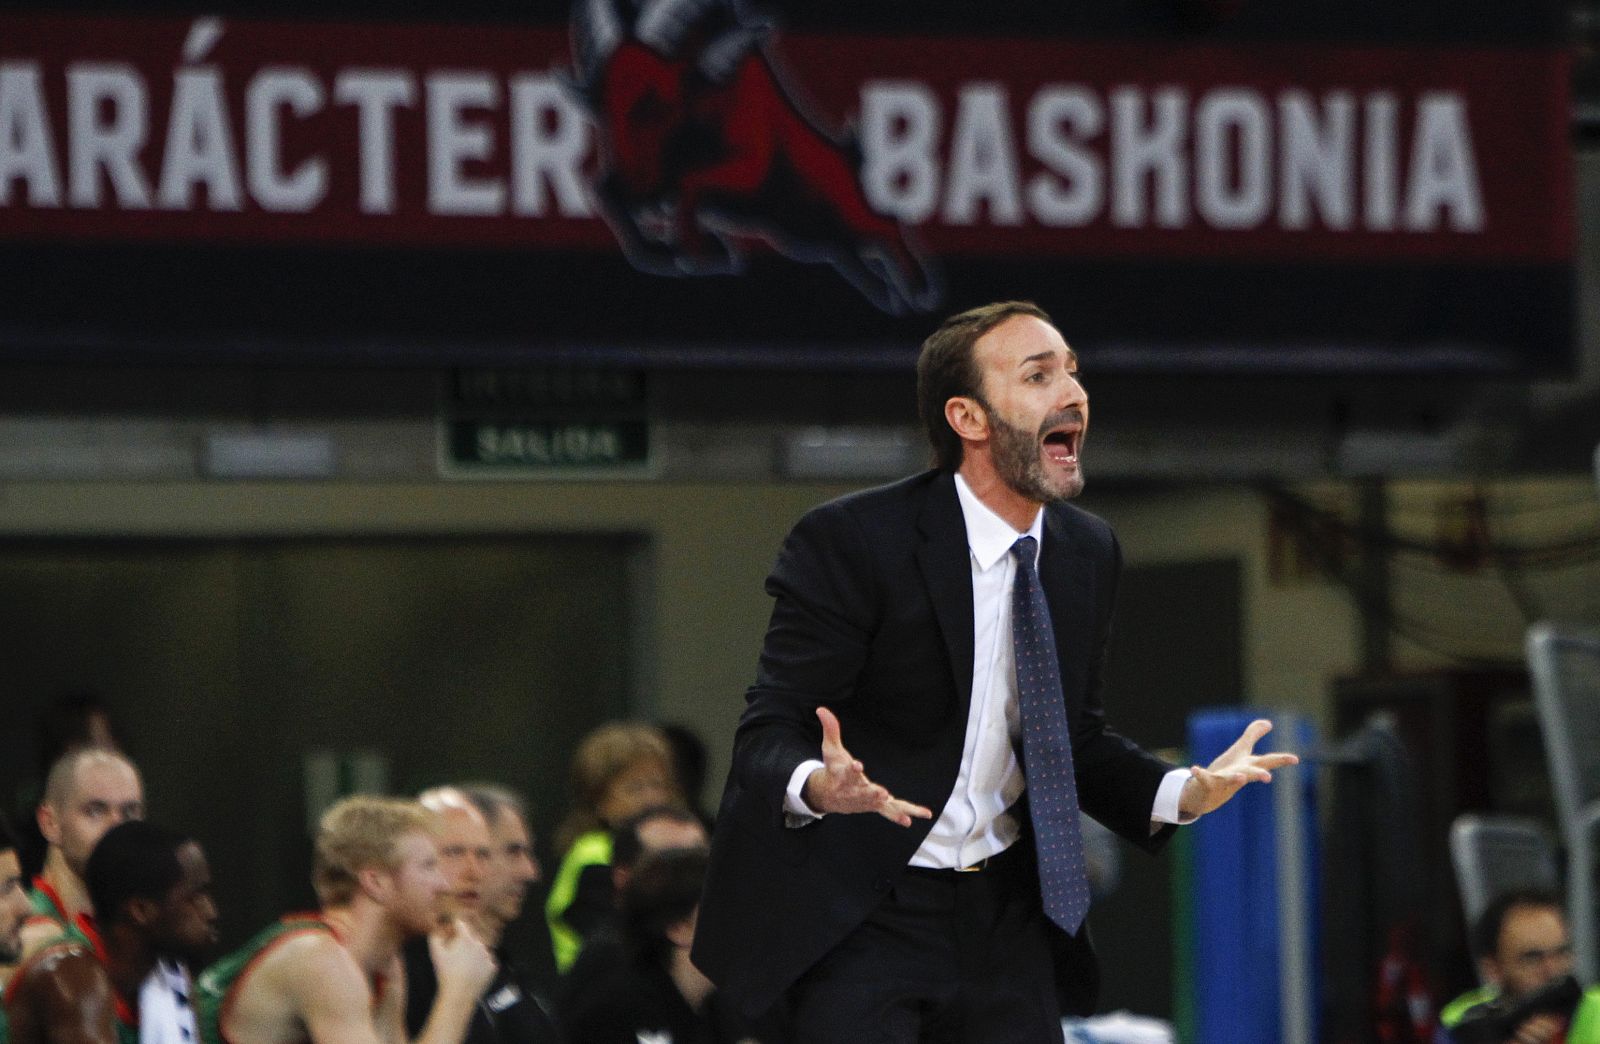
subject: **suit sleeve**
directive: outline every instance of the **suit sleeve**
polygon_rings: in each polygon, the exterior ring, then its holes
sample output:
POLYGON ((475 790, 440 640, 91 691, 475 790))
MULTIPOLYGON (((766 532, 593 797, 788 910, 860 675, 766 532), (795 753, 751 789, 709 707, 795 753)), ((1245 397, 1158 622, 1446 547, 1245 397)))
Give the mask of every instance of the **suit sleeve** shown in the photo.
POLYGON ((814 712, 819 705, 835 706, 853 698, 879 617, 881 597, 874 579, 874 563, 861 527, 841 504, 828 504, 807 514, 788 535, 765 587, 775 600, 754 684, 746 693, 747 707, 739 722, 734 751, 734 773, 747 801, 755 801, 766 811, 779 817, 790 776, 802 761, 820 756, 821 729, 814 712))

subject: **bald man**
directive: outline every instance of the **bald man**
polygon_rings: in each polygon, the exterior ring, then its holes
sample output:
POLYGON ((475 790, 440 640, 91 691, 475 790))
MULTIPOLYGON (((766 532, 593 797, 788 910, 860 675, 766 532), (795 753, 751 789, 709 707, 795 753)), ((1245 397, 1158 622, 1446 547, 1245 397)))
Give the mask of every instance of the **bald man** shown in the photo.
MULTIPOLYGON (((464 919, 495 952, 497 972, 481 996, 463 1044, 555 1044, 560 1038, 555 1022, 500 943, 506 921, 520 913, 522 895, 538 870, 527 852, 527 831, 518 808, 485 796, 482 791, 452 786, 424 791, 417 800, 435 816, 441 872, 445 880, 445 901, 452 915, 464 919), (506 858, 519 836, 521 858, 506 858)), ((408 1029, 414 1034, 425 1021, 437 989, 435 970, 425 947, 415 941, 404 948, 408 1029)))
POLYGON ((63 755, 50 770, 36 819, 48 846, 42 871, 35 879, 30 897, 34 912, 23 929, 22 942, 24 957, 66 932, 77 933, 79 916, 94 913, 84 877, 89 858, 97 842, 112 828, 126 821, 144 819, 145 809, 142 781, 135 765, 119 752, 96 748, 82 748, 63 755))

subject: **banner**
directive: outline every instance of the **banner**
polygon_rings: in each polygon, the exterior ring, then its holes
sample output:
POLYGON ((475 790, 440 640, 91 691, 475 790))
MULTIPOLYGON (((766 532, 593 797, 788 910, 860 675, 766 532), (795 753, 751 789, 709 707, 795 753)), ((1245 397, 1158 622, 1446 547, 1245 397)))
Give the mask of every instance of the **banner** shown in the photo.
POLYGON ((997 297, 1031 297, 1051 309, 1089 367, 1117 369, 1556 372, 1570 365, 1574 223, 1567 56, 1558 41, 1231 39, 1211 33, 1141 39, 1059 36, 887 35, 828 26, 791 29, 735 0, 584 0, 549 24, 486 25, 0 14, 0 348, 15 354, 138 353, 384 360, 624 359, 631 364, 883 365, 903 363, 941 314, 997 297))

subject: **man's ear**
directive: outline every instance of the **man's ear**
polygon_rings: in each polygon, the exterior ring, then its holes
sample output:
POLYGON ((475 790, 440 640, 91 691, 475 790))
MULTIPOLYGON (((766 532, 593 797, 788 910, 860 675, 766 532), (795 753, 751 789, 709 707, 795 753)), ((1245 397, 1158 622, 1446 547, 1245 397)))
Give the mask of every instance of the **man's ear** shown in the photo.
POLYGON ((382 867, 366 867, 357 871, 356 878, 359 889, 370 898, 380 904, 387 904, 393 893, 393 883, 391 875, 382 867))
POLYGON ((1485 956, 1480 958, 1478 964, 1480 977, 1484 983, 1498 986, 1502 983, 1503 979, 1498 962, 1494 957, 1485 956))
POLYGON ((126 910, 129 918, 133 924, 142 929, 147 928, 158 919, 160 911, 159 904, 146 897, 134 897, 127 900, 126 910))
POLYGON ((60 823, 53 805, 48 800, 39 804, 36 811, 36 819, 42 835, 49 844, 59 846, 61 837, 60 823))
POLYGON ((989 424, 986 412, 983 407, 976 399, 966 396, 957 396, 947 400, 944 410, 945 417, 952 430, 965 441, 983 441, 989 437, 989 424))

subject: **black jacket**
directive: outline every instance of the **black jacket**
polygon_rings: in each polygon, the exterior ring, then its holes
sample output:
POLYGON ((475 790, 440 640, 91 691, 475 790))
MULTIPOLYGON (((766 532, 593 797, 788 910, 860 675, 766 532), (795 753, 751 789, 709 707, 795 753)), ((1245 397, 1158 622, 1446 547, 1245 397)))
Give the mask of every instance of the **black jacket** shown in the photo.
MULTIPOLYGON (((503 948, 496 951, 498 967, 495 977, 479 1000, 462 1044, 562 1044, 563 1039, 548 1004, 503 948)), ((437 993, 437 980, 426 937, 410 939, 402 949, 406 980, 406 1018, 408 1037, 415 1039, 425 1024, 437 993)))
MULTIPOLYGON (((796 829, 786 825, 782 804, 790 776, 802 761, 819 756, 821 734, 814 708, 825 704, 839 717, 844 745, 890 793, 940 812, 953 790, 962 755, 973 674, 974 628, 969 546, 952 473, 939 470, 843 498, 810 511, 790 532, 766 585, 775 602, 755 683, 748 691, 713 841, 711 863, 696 936, 694 961, 742 1009, 752 1014, 768 1009, 800 975, 863 921, 907 865, 933 824, 923 819, 904 829, 877 815, 834 815, 796 829)), ((1052 616, 1082 809, 1115 831, 1153 852, 1171 832, 1150 833, 1150 811, 1162 777, 1171 768, 1108 729, 1102 710, 1101 675, 1120 563, 1116 540, 1105 522, 1068 504, 1047 506, 1040 572, 1052 616)), ((1057 979, 1065 1012, 1093 1009, 1098 970, 1087 937, 1057 933, 1057 979)))

